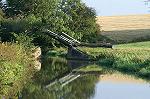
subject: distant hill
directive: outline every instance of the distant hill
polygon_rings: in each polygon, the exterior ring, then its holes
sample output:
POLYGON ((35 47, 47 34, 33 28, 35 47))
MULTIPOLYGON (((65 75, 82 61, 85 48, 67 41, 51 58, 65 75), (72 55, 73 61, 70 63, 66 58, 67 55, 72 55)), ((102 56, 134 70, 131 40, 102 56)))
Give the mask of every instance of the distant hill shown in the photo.
POLYGON ((97 19, 97 23, 100 24, 102 32, 102 36, 103 35, 114 41, 116 43, 126 43, 130 42, 145 41, 150 41, 150 14, 145 14, 147 15, 135 15, 119 16, 101 16, 103 17, 98 16, 97 19))

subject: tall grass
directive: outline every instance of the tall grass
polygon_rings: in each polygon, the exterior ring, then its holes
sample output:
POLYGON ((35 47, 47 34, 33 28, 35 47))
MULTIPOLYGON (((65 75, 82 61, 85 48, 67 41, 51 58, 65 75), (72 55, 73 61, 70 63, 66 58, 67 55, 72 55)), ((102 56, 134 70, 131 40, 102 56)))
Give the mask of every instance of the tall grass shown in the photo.
POLYGON ((20 90, 21 86, 21 85, 25 83, 24 80, 25 79, 29 76, 29 70, 32 68, 30 67, 32 62, 31 61, 30 52, 27 52, 23 45, 19 45, 21 44, 4 43, 0 43, 0 95, 7 96, 15 96, 16 92, 20 90))
POLYGON ((109 67, 117 69, 123 71, 132 73, 146 77, 150 77, 150 49, 135 48, 121 49, 117 48, 119 49, 112 49, 96 48, 78 48, 80 49, 90 55, 91 55, 91 57, 98 60, 100 64, 102 64, 109 67))

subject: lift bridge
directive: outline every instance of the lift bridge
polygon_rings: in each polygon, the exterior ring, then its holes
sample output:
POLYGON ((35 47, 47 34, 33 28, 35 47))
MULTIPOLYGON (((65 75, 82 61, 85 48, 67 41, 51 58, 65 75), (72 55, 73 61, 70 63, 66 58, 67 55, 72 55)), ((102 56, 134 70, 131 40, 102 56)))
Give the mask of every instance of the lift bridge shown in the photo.
MULTIPOLYGON (((78 49, 76 48, 80 46, 93 47, 99 47, 112 48, 112 45, 110 44, 105 44, 107 43, 103 44, 102 43, 100 44, 90 44, 81 42, 73 38, 65 33, 55 33, 49 30, 46 30, 43 32, 50 36, 54 39, 59 41, 61 43, 68 47, 68 49, 67 58, 80 59, 80 60, 82 59, 86 60, 84 59, 89 59, 89 56, 85 53, 78 49)), ((51 91, 54 91, 50 89, 54 89, 51 87, 56 87, 54 86, 58 87, 58 86, 62 88, 68 84, 81 76, 83 76, 83 74, 76 72, 73 71, 71 72, 66 75, 48 83, 45 87, 47 89, 51 91)), ((76 69, 78 69, 77 67, 76 69)), ((58 89, 59 91, 59 88, 58 89)))
POLYGON ((112 48, 112 45, 107 43, 92 44, 86 43, 81 42, 68 35, 65 33, 55 33, 47 29, 47 30, 42 31, 54 39, 58 41, 68 47, 68 49, 67 58, 74 59, 89 59, 89 56, 85 53, 78 49, 76 48, 80 46, 91 47, 99 47, 112 48))

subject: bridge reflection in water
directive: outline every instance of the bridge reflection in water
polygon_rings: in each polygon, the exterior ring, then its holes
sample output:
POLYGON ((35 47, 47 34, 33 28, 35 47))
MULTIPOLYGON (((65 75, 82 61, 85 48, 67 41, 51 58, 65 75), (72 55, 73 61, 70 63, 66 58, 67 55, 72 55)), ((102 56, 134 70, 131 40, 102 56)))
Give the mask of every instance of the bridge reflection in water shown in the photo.
POLYGON ((143 97, 142 99, 147 99, 150 95, 149 93, 150 91, 149 83, 145 81, 140 80, 131 76, 126 75, 117 73, 111 70, 103 68, 101 72, 97 73, 96 72, 92 73, 83 73, 75 71, 76 70, 82 67, 83 67, 94 64, 94 63, 87 61, 81 62, 83 61, 78 61, 68 60, 61 58, 47 58, 43 60, 42 65, 43 65, 40 71, 35 74, 32 81, 28 82, 27 86, 25 86, 21 96, 19 96, 23 99, 134 99, 139 99, 143 97), (125 93, 127 93, 130 92, 129 96, 125 93), (138 94, 135 93, 137 92, 138 94))
MULTIPOLYGON (((68 84, 75 80, 81 76, 83 76, 83 74, 87 74, 89 73, 78 72, 78 70, 82 67, 92 64, 95 64, 93 62, 80 60, 67 60, 67 64, 65 64, 71 68, 71 71, 66 74, 65 74, 59 78, 55 79, 55 80, 50 82, 50 83, 46 85, 46 88, 52 87, 52 86, 57 84, 58 86, 58 84, 62 87, 63 87, 68 84)), ((97 72, 93 73, 95 74, 99 73, 97 72)))
POLYGON ((20 98, 27 99, 62 99, 63 96, 65 98, 63 99, 67 99, 68 95, 74 91, 71 89, 79 88, 78 93, 79 91, 80 93, 79 89, 83 90, 82 92, 87 92, 87 95, 84 96, 87 97, 82 99, 87 99, 94 91, 95 82, 97 81, 100 74, 98 73, 92 73, 92 75, 88 73, 83 73, 75 71, 82 67, 92 64, 94 64, 88 61, 67 60, 63 58, 47 58, 42 60, 42 67, 40 71, 35 74, 32 80, 33 81, 28 82, 27 86, 25 86, 20 97, 20 98), (83 79, 83 83, 81 84, 77 81, 79 80, 83 79), (71 85, 76 82, 77 84, 77 85, 70 87, 70 83, 71 85), (88 76, 88 77, 85 76, 89 75, 88 76), (89 83, 84 83, 87 82, 89 83), (59 93, 58 95, 56 94, 59 93), (89 85, 86 85, 87 84, 89 85))

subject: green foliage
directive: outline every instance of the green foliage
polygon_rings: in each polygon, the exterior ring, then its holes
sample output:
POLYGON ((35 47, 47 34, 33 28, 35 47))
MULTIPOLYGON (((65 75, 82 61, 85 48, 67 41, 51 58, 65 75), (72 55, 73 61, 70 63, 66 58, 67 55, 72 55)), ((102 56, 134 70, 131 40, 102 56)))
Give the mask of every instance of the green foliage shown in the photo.
POLYGON ((54 32, 58 32, 59 33, 64 32, 77 39, 81 41, 90 42, 95 42, 97 41, 96 37, 99 37, 96 35, 100 32, 98 26, 96 23, 96 14, 94 10, 94 9, 88 7, 79 0, 74 1, 72 0, 7 0, 7 8, 4 9, 5 14, 8 18, 4 20, 1 24, 2 33, 1 34, 2 41, 10 41, 15 39, 15 38, 12 34, 12 32, 17 34, 21 33, 25 33, 29 35, 28 36, 34 37, 33 41, 35 45, 38 45, 44 47, 42 48, 47 48, 48 46, 52 47, 56 46, 60 46, 60 44, 47 35, 42 33, 41 31, 46 28, 54 32))
POLYGON ((150 77, 150 65, 149 67, 143 68, 139 71, 140 73, 140 75, 148 77, 150 77))
POLYGON ((30 49, 29 50, 32 48, 34 48, 34 46, 32 42, 33 40, 33 38, 30 38, 27 34, 23 33, 18 35, 14 33, 13 35, 15 36, 16 40, 17 43, 21 45, 26 49, 30 49))
POLYGON ((30 43, 32 46, 31 42, 34 43, 35 39, 36 38, 40 36, 35 32, 36 33, 31 32, 37 29, 36 28, 40 27, 42 23, 41 22, 40 18, 37 18, 33 15, 29 15, 29 16, 25 18, 19 17, 18 17, 13 20, 11 18, 7 19, 4 19, 1 23, 1 29, 0 33, 1 41, 5 42, 7 41, 11 42, 9 41, 20 41, 18 42, 23 44, 23 45, 28 45, 25 47, 29 47, 30 43), (24 44, 22 43, 26 43, 24 44))
POLYGON ((99 63, 112 68, 117 69, 122 71, 127 72, 135 73, 142 76, 148 76, 149 74, 149 69, 148 69, 150 65, 150 50, 148 47, 147 49, 143 48, 144 49, 140 48, 123 48, 111 49, 95 48, 80 48, 81 50, 85 52, 89 55, 91 55, 91 57, 96 59, 99 60, 99 63), (146 72, 145 70, 146 68, 146 72))
POLYGON ((83 41, 87 41, 87 42, 96 37, 98 33, 100 33, 99 27, 96 23, 96 14, 94 9, 86 6, 85 4, 80 1, 82 0, 64 0, 63 5, 64 5, 62 9, 63 9, 63 11, 67 13, 67 15, 71 16, 71 20, 69 22, 69 27, 71 30, 71 31, 75 32, 75 33, 74 37, 79 40, 83 41))
MULTIPOLYGON (((67 18, 63 12, 59 9, 59 0, 8 0, 8 6, 11 8, 15 8, 13 9, 19 11, 23 12, 20 14, 25 17, 27 17, 31 15, 33 15, 37 18, 41 20, 42 25, 39 26, 42 26, 51 30, 52 31, 58 31, 56 32, 63 30, 61 29, 65 29, 64 25, 67 21, 66 18, 67 18)), ((34 32, 33 30, 32 32, 34 32)))
POLYGON ((57 43, 48 36, 45 34, 41 33, 44 28, 50 29, 51 31, 60 32, 65 31, 63 32, 69 31, 71 32, 65 25, 67 21, 68 18, 67 17, 63 12, 58 9, 58 4, 59 4, 57 0, 28 0, 30 1, 22 0, 8 0, 8 5, 10 8, 14 8, 11 10, 19 11, 23 12, 16 15, 16 13, 12 13, 15 15, 10 15, 11 13, 11 11, 6 11, 6 16, 7 16, 11 17, 9 19, 5 19, 2 23, 2 33, 6 32, 4 33, 7 33, 3 35, 0 35, 2 39, 2 41, 11 41, 12 38, 14 41, 14 37, 12 37, 11 32, 13 32, 17 34, 21 33, 25 33, 32 37, 35 39, 33 41, 35 45, 43 46, 41 47, 45 48, 47 46, 52 46, 53 48, 54 42, 57 46, 57 43), (31 8, 27 10, 25 10, 27 5, 31 5, 31 8), (5 37, 6 34, 9 35, 11 36, 9 37, 5 37))
POLYGON ((15 19, 10 18, 6 19, 3 20, 1 24, 2 27, 0 28, 6 29, 2 31, 11 32, 19 33, 22 32, 29 32, 35 25, 39 25, 41 21, 40 18, 36 18, 34 15, 30 15, 25 18, 22 17, 22 16, 14 18, 15 19))
POLYGON ((16 94, 20 89, 23 83, 21 85, 21 83, 23 80, 24 79, 28 76, 29 70, 27 70, 32 68, 28 67, 32 64, 31 61, 30 55, 28 55, 26 49, 24 49, 24 47, 18 44, 6 43, 0 43, 0 87, 1 85, 0 90, 0 95, 3 95, 7 97, 16 95, 16 94))
POLYGON ((21 14, 25 15, 32 14, 30 13, 36 14, 43 17, 48 15, 51 14, 52 11, 48 11, 51 10, 52 10, 56 8, 57 6, 57 4, 59 0, 7 0, 8 4, 8 6, 13 10, 11 11, 16 11, 20 13, 11 13, 15 15, 16 14, 21 14))

